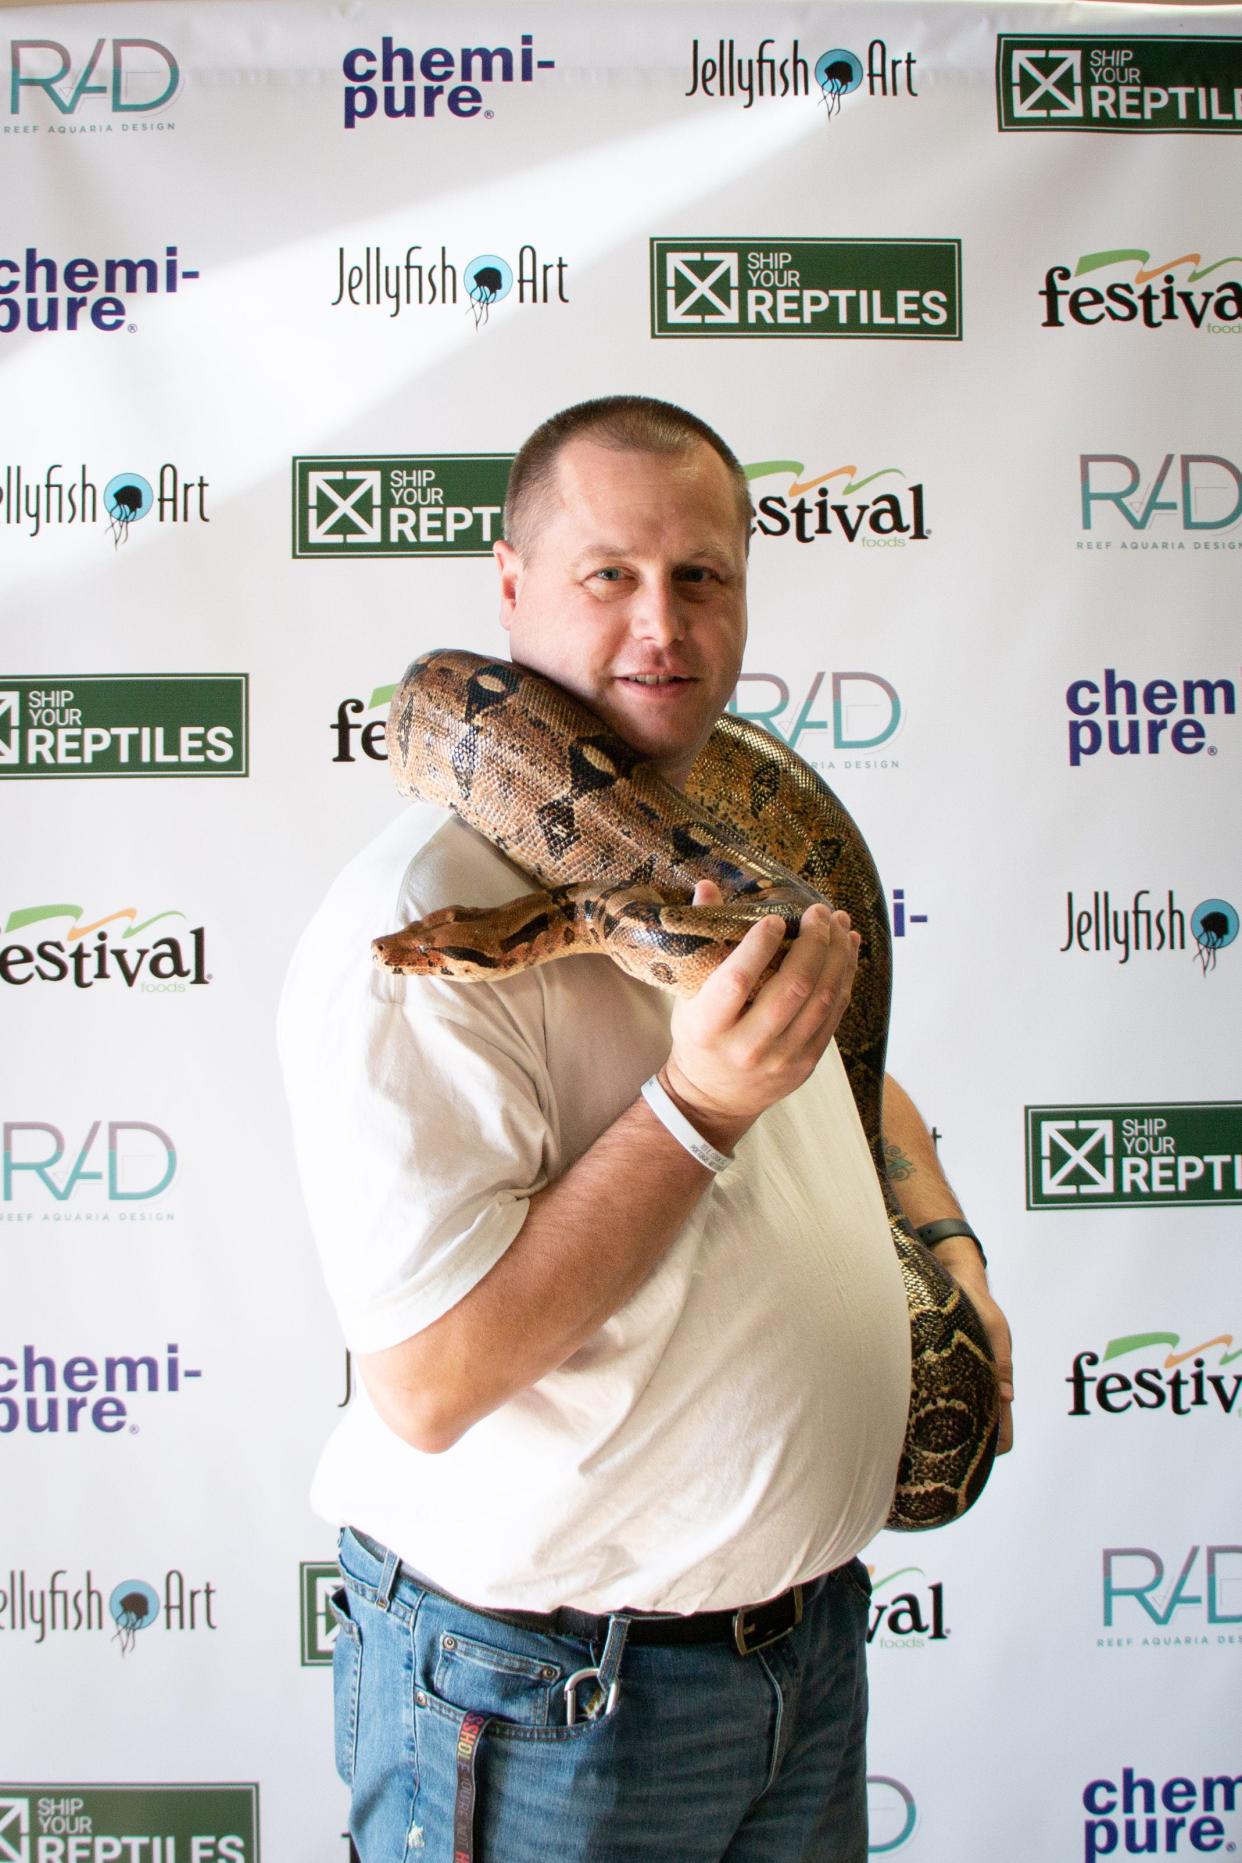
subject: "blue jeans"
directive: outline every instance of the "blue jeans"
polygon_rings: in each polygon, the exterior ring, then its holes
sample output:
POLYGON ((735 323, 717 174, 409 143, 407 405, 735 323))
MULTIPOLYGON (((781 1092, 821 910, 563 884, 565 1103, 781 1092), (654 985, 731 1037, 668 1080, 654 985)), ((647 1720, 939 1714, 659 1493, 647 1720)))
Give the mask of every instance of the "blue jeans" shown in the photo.
MULTIPOLYGON (((565 1683, 576 1671, 601 1663, 601 1645, 510 1625, 446 1600, 379 1559, 347 1529, 340 1538, 341 1589, 333 1598, 339 1625, 333 1660, 337 1769, 352 1791, 350 1830, 362 1863, 453 1863, 460 1755, 486 1716, 474 1757, 474 1857, 485 1863, 722 1863, 867 1863, 865 1772, 867 1573, 856 1559, 809 1587, 802 1621, 769 1646, 742 1657, 728 1641, 696 1645, 625 1645, 615 1704, 597 1718, 566 1723, 565 1683)), ((577 1699, 593 1708, 589 1684, 577 1699)))

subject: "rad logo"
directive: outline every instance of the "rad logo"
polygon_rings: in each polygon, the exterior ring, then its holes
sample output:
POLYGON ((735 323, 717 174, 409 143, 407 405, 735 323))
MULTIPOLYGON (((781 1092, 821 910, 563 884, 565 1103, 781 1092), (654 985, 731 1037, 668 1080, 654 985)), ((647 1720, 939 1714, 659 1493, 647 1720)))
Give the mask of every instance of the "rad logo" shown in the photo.
POLYGON ((1038 295, 1043 298, 1046 311, 1042 327, 1062 329, 1066 317, 1077 326, 1124 323, 1151 330, 1173 323, 1188 324, 1192 330, 1225 335, 1242 333, 1242 274, 1221 278, 1222 268, 1239 263, 1234 255, 1208 260, 1198 251, 1175 253, 1153 266, 1148 249, 1125 248, 1096 251, 1081 255, 1073 268, 1059 264, 1048 269, 1038 295), (1064 289, 1070 279, 1120 270, 1124 276, 1088 286, 1064 289), (1201 280, 1210 280, 1201 291, 1190 288, 1201 280))
POLYGON ((1082 1803, 1088 1814, 1084 1827, 1084 1863, 1107 1856, 1213 1854, 1237 1846, 1232 1840, 1226 1845, 1227 1827, 1224 1816, 1235 1812, 1242 1776, 1206 1776, 1198 1781, 1177 1775, 1159 1785, 1126 1766, 1119 1781, 1104 1778, 1091 1781, 1082 1793, 1082 1803))
POLYGON ((56 1784, 7 1783, 0 1786, 0 1863, 112 1863, 116 1860, 140 1859, 142 1863, 258 1863, 258 1785, 180 1784, 154 1786, 143 1784, 56 1784))
MULTIPOLYGON (((42 1205, 48 1197, 60 1205, 84 1191, 87 1203, 122 1204, 145 1202, 161 1197, 172 1183, 178 1165, 174 1143, 162 1127, 140 1120, 92 1120, 81 1145, 57 1180, 54 1173, 69 1155, 64 1134, 56 1126, 38 1120, 3 1123, 3 1200, 6 1205, 42 1205)), ((110 1211, 89 1214, 56 1212, 57 1220, 109 1220, 110 1211)), ((157 1220, 173 1220, 171 1212, 161 1212, 157 1220)))
POLYGON ((294 558, 402 556, 487 557, 500 535, 504 498, 513 458, 512 454, 443 456, 303 457, 293 461, 294 558))
POLYGON ((161 1355, 109 1355, 99 1358, 77 1353, 62 1359, 39 1353, 34 1345, 26 1344, 12 1356, 0 1354, 0 1434, 9 1435, 24 1431, 34 1435, 138 1433, 139 1425, 130 1421, 128 1398, 136 1394, 177 1394, 184 1382, 202 1377, 201 1369, 181 1365, 179 1344, 169 1343, 161 1355))
MULTIPOLYGON (((181 75, 174 54, 160 42, 143 38, 99 38, 84 59, 52 39, 15 39, 10 42, 9 115, 38 115, 50 128, 55 126, 54 116, 48 121, 49 109, 61 117, 73 117, 89 98, 88 111, 104 109, 121 118, 149 114, 169 103, 176 93, 181 75)), ((121 120, 122 130, 155 127, 121 120)), ((112 132, 112 123, 93 123, 90 130, 112 132)), ((34 130, 34 123, 21 126, 34 130)))
POLYGON ((1242 1633, 1221 1626, 1242 1626, 1242 1548, 1240 1544, 1193 1546, 1169 1565, 1158 1551, 1142 1547, 1103 1548, 1103 1623, 1106 1630, 1130 1627, 1140 1633, 1097 1639, 1100 1648, 1219 1645, 1242 1643, 1242 1633), (1189 1610, 1189 1619, 1176 1614, 1189 1610))
POLYGON ((961 339, 961 253, 959 240, 819 239, 752 241, 688 236, 682 239, 654 238, 650 241, 651 334, 655 337, 761 337, 929 339, 961 339))
POLYGON ((1238 1400, 1242 1384, 1242 1373, 1225 1375, 1225 1368, 1242 1357, 1242 1346, 1235 1349, 1233 1333, 1222 1333, 1185 1349, 1178 1333, 1160 1331, 1120 1336, 1109 1341, 1102 1355, 1091 1350, 1076 1353, 1068 1380, 1073 1395, 1068 1415, 1083 1418, 1097 1411, 1109 1416, 1158 1410, 1179 1418, 1201 1413, 1242 1416, 1238 1400), (1149 1362, 1097 1375, 1093 1368, 1139 1354, 1149 1362), (1219 1347, 1215 1371, 1206 1355, 1219 1347), (1160 1359, 1156 1348, 1168 1348, 1160 1359))
MULTIPOLYGON (((796 750, 806 732, 829 732, 824 748, 844 754, 841 767, 851 770, 900 767, 897 758, 860 755, 888 744, 900 729, 903 708, 896 689, 881 675, 868 672, 816 672, 812 676, 804 698, 794 703, 789 683, 776 673, 742 673, 727 708, 733 714, 752 720, 796 750), (826 680, 830 683, 824 696, 830 707, 828 716, 814 716, 826 680)), ((818 771, 836 770, 834 758, 815 758, 806 747, 801 751, 818 771)))
POLYGON ((49 904, 11 910, 4 925, 4 936, 69 920, 69 928, 54 938, 37 933, 27 942, 0 943, 0 983, 21 986, 37 981, 56 983, 69 980, 76 989, 91 989, 95 984, 119 980, 127 989, 149 994, 184 993, 188 987, 206 985, 212 980, 205 970, 205 929, 201 925, 190 930, 187 940, 169 929, 142 945, 129 944, 153 926, 169 919, 185 920, 186 914, 171 909, 141 919, 132 905, 84 923, 81 905, 49 904))
POLYGON ((534 83, 538 73, 555 69, 554 59, 536 57, 533 34, 522 34, 517 55, 511 47, 461 47, 457 52, 435 45, 418 54, 384 36, 378 54, 373 48, 357 46, 345 53, 341 67, 347 81, 344 91, 344 127, 351 131, 359 123, 376 117, 382 101, 382 116, 388 119, 475 118, 493 119, 493 108, 484 108, 484 86, 534 83))
POLYGON ((1242 1203, 1242 1102, 1131 1104, 1120 1107, 1027 1107, 1027 1209, 1164 1207, 1242 1203))
POLYGON ((923 482, 905 486, 905 470, 891 466, 861 475, 856 465, 848 465, 808 477, 802 461, 779 459, 745 465, 746 478, 752 483, 788 474, 791 482, 781 493, 768 492, 757 499, 754 532, 764 537, 792 537, 801 545, 834 538, 869 549, 905 548, 908 543, 925 541, 930 534, 925 523, 923 482), (867 490, 866 499, 855 496, 867 490))
POLYGON ((997 87, 999 130, 1090 131, 1113 133, 1200 133, 1237 131, 1242 125, 1242 40, 1235 37, 1167 37, 1137 34, 1124 39, 1062 35, 1001 35, 998 40, 997 87))
POLYGON ((177 246, 167 246, 163 258, 72 258, 62 264, 51 258, 40 256, 37 247, 27 247, 21 259, 0 256, 0 335, 23 330, 43 333, 91 328, 112 333, 127 325, 127 298, 141 293, 175 295, 185 282, 199 279, 199 271, 181 266, 177 246))
POLYGON ((1118 677, 1115 669, 1107 668, 1102 685, 1091 679, 1075 679, 1066 690, 1066 704, 1071 715, 1068 725, 1068 751, 1071 768, 1103 751, 1112 756, 1158 756, 1166 747, 1183 756, 1197 755, 1206 747, 1209 757, 1218 754, 1216 744, 1207 744, 1207 731, 1199 715, 1215 716, 1218 708, 1223 715, 1234 716, 1237 708, 1236 684, 1230 679, 1185 679, 1179 684, 1159 677, 1139 687, 1136 681, 1118 677))
POLYGON ((1098 531, 1112 531, 1122 550, 1187 550, 1185 535, 1139 542, 1126 533, 1145 532, 1154 524, 1161 531, 1177 530, 1190 535, 1193 550, 1242 548, 1237 540, 1203 539, 1199 533, 1235 529, 1242 512, 1242 473, 1232 461, 1216 454, 1166 454, 1145 484, 1139 464, 1124 454, 1080 455, 1081 525, 1084 532, 1097 533, 1097 541, 1078 548, 1112 549, 1112 539, 1098 540, 1098 531), (1175 457, 1179 464, 1172 484, 1175 457))

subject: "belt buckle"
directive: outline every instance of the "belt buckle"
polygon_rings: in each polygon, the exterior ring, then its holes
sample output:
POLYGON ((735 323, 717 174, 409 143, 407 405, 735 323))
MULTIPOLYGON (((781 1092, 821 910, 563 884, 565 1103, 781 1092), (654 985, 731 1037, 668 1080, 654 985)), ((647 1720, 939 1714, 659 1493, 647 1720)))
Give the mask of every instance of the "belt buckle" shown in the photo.
POLYGON ((733 1615, 733 1634, 735 1646, 740 1655, 745 1656, 767 1647, 801 1623, 803 1615, 803 1587, 799 1584, 772 1603, 788 1607, 781 1613, 781 1619, 764 1621, 764 1614, 773 1609, 773 1605, 743 1608, 733 1615), (758 1619, 749 1623, 747 1619, 758 1619))

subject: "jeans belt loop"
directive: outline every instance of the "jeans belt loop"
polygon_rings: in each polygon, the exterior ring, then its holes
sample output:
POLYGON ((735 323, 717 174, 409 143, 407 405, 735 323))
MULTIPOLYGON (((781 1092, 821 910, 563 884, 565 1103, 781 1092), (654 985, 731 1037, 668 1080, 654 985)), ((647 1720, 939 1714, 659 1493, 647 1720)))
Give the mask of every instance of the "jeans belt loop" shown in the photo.
POLYGON ((398 1577, 401 1563, 397 1554, 390 1549, 386 1549, 375 1601, 377 1608, 384 1611, 388 1610, 398 1577))
POLYGON ((588 1721, 612 1714, 620 1694, 619 1669, 632 1619, 622 1613, 609 1617, 608 1630, 599 1666, 580 1669, 567 1679, 564 1690, 567 1725, 575 1725, 578 1718, 577 1689, 588 1680, 593 1680, 595 1685, 583 1705, 583 1714, 588 1721))

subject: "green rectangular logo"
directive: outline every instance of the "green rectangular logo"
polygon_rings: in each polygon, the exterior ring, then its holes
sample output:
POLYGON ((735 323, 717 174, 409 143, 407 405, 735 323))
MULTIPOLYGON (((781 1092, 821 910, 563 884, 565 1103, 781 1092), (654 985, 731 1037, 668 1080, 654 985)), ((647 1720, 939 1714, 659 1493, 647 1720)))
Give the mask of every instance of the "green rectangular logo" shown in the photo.
POLYGON ((1052 1210, 1230 1205, 1242 1203, 1242 1101, 1026 1108, 1027 1210, 1052 1210))
POLYGON ((1242 126, 1242 37, 1119 35, 999 35, 997 62, 998 128, 1002 131, 1092 131, 1108 133, 1236 133, 1242 126))
POLYGON ((144 1863, 259 1863, 257 1784, 55 1784, 0 1784, 0 1863, 68 1863, 69 1859, 100 1863, 106 1858, 142 1858, 144 1863))
POLYGON ((333 1562, 301 1562, 300 1569, 301 1608, 301 1666, 326 1666, 332 1663, 337 1624, 328 1602, 329 1595, 342 1583, 338 1566, 333 1562))
POLYGON ((958 340, 962 337, 960 240, 717 238, 651 239, 651 332, 653 337, 880 338, 894 340, 958 340))
POLYGON ((157 674, 120 677, 55 673, 41 676, 0 676, 0 778, 149 777, 243 777, 248 775, 248 674, 157 674))
POLYGON ((293 558, 348 557, 478 557, 490 555, 494 543, 502 536, 502 511, 513 454, 488 455, 406 456, 401 455, 297 457, 293 462, 293 558))

